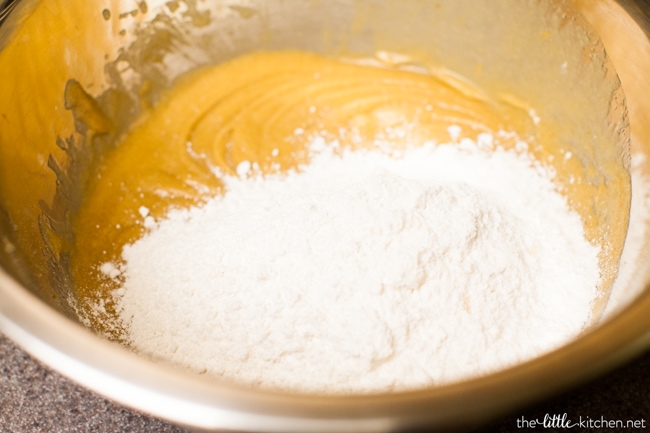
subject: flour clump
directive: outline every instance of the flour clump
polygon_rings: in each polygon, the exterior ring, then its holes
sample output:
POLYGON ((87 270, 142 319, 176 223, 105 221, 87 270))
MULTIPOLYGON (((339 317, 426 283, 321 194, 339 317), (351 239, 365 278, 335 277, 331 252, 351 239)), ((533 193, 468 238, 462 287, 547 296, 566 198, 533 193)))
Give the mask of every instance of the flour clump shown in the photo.
POLYGON ((122 263, 102 264, 108 278, 119 279, 121 288, 113 293, 125 339, 137 352, 201 373, 248 386, 304 392, 347 393, 401 390, 436 385, 486 374, 553 350, 580 333, 588 322, 599 282, 598 249, 585 240, 582 222, 553 184, 552 173, 522 152, 488 149, 465 138, 462 144, 427 144, 401 151, 397 157, 380 150, 334 150, 330 146, 312 154, 310 163, 290 172, 263 175, 247 166, 236 175, 222 175, 226 192, 195 208, 171 211, 165 219, 147 223, 148 233, 123 249, 122 263))

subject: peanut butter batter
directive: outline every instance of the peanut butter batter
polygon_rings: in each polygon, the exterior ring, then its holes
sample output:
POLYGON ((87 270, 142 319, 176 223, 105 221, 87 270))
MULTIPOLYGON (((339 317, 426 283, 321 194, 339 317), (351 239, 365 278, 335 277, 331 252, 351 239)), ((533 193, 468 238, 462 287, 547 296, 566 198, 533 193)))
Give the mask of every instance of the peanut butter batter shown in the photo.
POLYGON ((308 161, 307 145, 316 137, 338 141, 341 147, 365 147, 381 145, 394 151, 429 140, 443 143, 466 138, 476 139, 479 133, 491 133, 497 145, 506 148, 514 146, 518 139, 526 141, 532 154, 542 161, 555 160, 559 180, 568 178, 573 169, 563 159, 547 157, 561 152, 552 145, 541 146, 538 141, 534 111, 512 97, 492 98, 465 80, 445 70, 415 66, 410 60, 382 54, 383 62, 354 59, 336 60, 308 53, 287 51, 253 53, 220 65, 196 71, 182 78, 162 99, 156 107, 146 112, 115 149, 106 155, 87 191, 79 213, 73 221, 75 238, 70 271, 82 303, 102 297, 116 285, 98 270, 102 263, 119 261, 123 246, 136 240, 144 231, 141 208, 145 207, 153 218, 162 218, 170 208, 195 205, 222 191, 218 173, 235 174, 239 163, 248 161, 263 172, 288 170, 308 161), (449 126, 460 126, 459 135, 450 134, 449 126))

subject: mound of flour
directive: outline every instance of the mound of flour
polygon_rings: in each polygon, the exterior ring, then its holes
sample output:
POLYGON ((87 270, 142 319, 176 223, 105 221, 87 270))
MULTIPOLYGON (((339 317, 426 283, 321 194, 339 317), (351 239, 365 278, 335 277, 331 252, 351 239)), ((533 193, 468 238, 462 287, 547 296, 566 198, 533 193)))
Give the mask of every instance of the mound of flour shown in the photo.
POLYGON ((379 151, 320 152, 298 172, 261 176, 240 165, 239 176, 224 176, 227 192, 198 208, 173 211, 163 220, 152 222, 146 235, 123 250, 123 263, 102 265, 102 270, 123 282, 114 295, 126 339, 137 352, 198 372, 254 387, 310 392, 347 393, 399 390, 440 384, 488 373, 547 352, 576 336, 588 321, 599 281, 598 248, 585 241, 580 217, 568 209, 565 199, 554 188, 551 173, 520 153, 486 149, 465 139, 461 145, 427 145, 390 157, 379 151))

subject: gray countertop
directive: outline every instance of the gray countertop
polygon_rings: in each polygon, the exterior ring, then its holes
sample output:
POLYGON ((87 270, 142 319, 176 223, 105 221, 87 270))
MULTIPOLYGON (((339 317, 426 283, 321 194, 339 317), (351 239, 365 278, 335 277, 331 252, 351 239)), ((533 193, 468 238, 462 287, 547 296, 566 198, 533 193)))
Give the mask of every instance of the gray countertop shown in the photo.
MULTIPOLYGON (((183 433, 185 430, 114 403, 74 383, 36 361, 5 336, 0 333, 0 433, 51 432, 132 432, 183 433)), ((650 351, 644 355, 595 381, 546 401, 503 417, 478 430, 474 433, 528 431, 567 431, 566 429, 548 429, 538 426, 533 429, 518 428, 517 420, 543 419, 546 414, 550 415, 567 413, 569 419, 576 421, 581 417, 597 420, 643 420, 646 428, 628 429, 624 431, 650 431, 650 351)), ((569 431, 619 431, 615 429, 584 429, 576 427, 569 431)))
POLYGON ((18 347, 4 335, 0 334, 0 433, 55 432, 135 432, 180 433, 186 431, 162 421, 144 415, 107 400, 67 379, 43 365, 18 347))

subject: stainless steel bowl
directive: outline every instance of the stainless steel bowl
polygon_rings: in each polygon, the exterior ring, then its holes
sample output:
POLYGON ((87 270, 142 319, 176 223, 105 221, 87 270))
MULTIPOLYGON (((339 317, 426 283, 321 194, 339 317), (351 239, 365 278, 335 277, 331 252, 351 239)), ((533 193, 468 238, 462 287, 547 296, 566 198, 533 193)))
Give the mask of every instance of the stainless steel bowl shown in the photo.
MULTIPOLYGON (((607 306, 611 313, 578 339, 545 356, 497 373, 469 381, 415 391, 359 396, 313 396, 252 390, 212 381, 144 360, 120 346, 104 340, 78 322, 74 310, 74 290, 66 271, 70 228, 67 222, 83 192, 81 171, 107 137, 118 134, 137 116, 139 103, 151 103, 179 75, 197 66, 217 63, 251 50, 295 48, 333 54, 347 52, 371 55, 377 50, 419 52, 475 80, 492 91, 519 94, 545 114, 568 120, 558 134, 565 148, 584 156, 593 170, 607 172, 606 163, 625 156, 626 115, 618 77, 627 99, 632 154, 650 154, 650 58, 648 2, 625 0, 540 0, 359 1, 280 1, 242 0, 129 2, 116 0, 26 0, 9 3, 15 7, 0 27, 0 328, 33 355, 65 375, 114 400, 180 424, 194 428, 269 431, 387 431, 425 426, 456 430, 475 426, 496 415, 598 375, 650 346, 650 296, 645 288, 650 280, 650 231, 645 232, 636 256, 614 288, 636 294, 631 305, 607 306), (582 59, 584 64, 565 75, 556 68, 566 59, 582 59), (94 104, 100 104, 107 118, 92 117, 94 104), (597 131, 589 145, 573 138, 597 131)), ((616 246, 616 236, 624 236, 626 221, 616 220, 621 191, 605 188, 606 204, 594 214, 616 246)), ((645 221, 630 221, 643 229, 645 221)))

